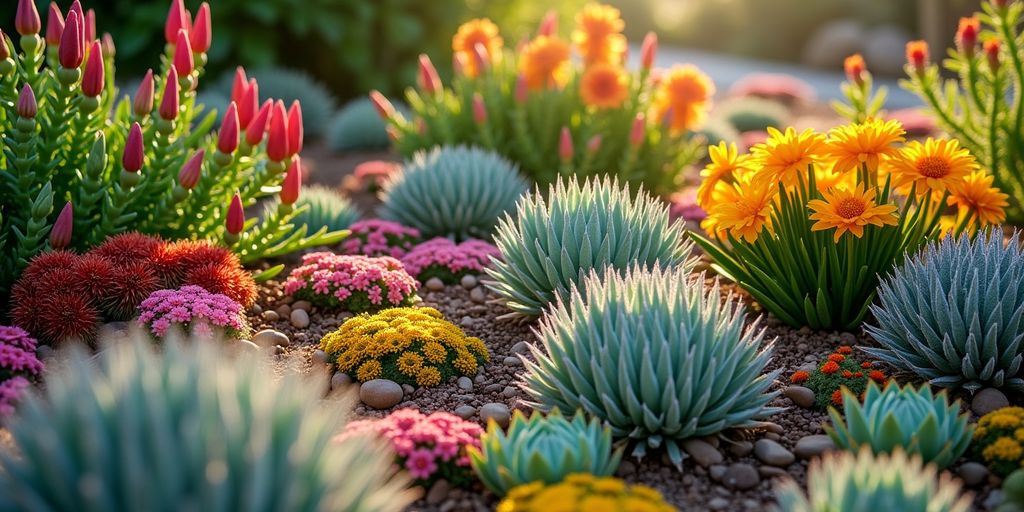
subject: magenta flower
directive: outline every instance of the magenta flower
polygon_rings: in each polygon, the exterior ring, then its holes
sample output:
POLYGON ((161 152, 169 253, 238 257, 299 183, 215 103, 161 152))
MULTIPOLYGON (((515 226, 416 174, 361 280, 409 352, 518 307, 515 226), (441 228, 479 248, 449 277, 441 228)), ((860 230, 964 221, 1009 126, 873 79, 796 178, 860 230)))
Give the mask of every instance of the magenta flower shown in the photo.
POLYGON ((395 258, 340 255, 326 252, 304 255, 302 265, 292 270, 285 283, 285 293, 326 308, 341 309, 358 313, 383 309, 389 307, 407 306, 412 303, 419 283, 407 273, 401 263, 395 258))
POLYGON ((14 405, 21 397, 23 393, 31 384, 30 380, 38 379, 45 367, 36 355, 37 341, 24 330, 18 327, 0 326, 0 418, 14 412, 14 405))
POLYGON ((370 219, 354 223, 350 228, 351 234, 342 244, 343 253, 354 255, 379 256, 389 256, 393 258, 402 258, 414 245, 421 236, 418 230, 393 222, 376 219, 370 219))
POLYGON ((421 281, 425 281, 433 277, 437 277, 447 284, 453 284, 467 274, 482 274, 485 268, 490 266, 492 257, 496 258, 500 257, 500 251, 492 244, 478 240, 470 240, 457 244, 445 238, 435 238, 416 246, 401 259, 408 272, 421 281))
POLYGON ((212 293, 199 286, 190 285, 177 289, 167 289, 154 292, 140 304, 138 321, 143 325, 148 327, 155 336, 162 337, 174 326, 199 337, 209 338, 221 334, 236 338, 246 335, 250 329, 242 306, 225 295, 212 293))

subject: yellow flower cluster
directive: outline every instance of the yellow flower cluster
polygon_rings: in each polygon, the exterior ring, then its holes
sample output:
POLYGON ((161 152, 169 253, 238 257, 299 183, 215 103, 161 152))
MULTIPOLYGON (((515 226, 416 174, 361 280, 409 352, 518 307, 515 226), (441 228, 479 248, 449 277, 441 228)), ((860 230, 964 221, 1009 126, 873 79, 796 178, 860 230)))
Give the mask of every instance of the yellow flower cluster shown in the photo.
POLYGON ((347 321, 337 330, 322 337, 320 346, 336 364, 339 371, 353 375, 361 382, 384 377, 398 382, 425 386, 434 386, 456 374, 474 375, 480 363, 489 360, 488 350, 481 339, 467 336, 459 327, 444 319, 436 308, 389 308, 378 313, 358 316, 347 321))
POLYGON ((909 216, 922 209, 926 215, 935 214, 947 204, 957 207, 958 214, 947 220, 945 224, 965 229, 1000 223, 1006 218, 1002 208, 1007 206, 1007 195, 992 186, 992 177, 981 171, 974 157, 955 140, 929 139, 924 142, 913 141, 903 145, 905 131, 899 122, 870 119, 865 122, 836 127, 825 135, 809 129, 798 133, 793 127, 782 131, 770 128, 766 142, 753 146, 749 155, 739 154, 735 146, 723 142, 709 149, 710 162, 701 174, 704 178, 698 191, 698 204, 709 214, 702 227, 718 239, 732 238, 752 243, 764 232, 773 233, 773 220, 779 212, 779 191, 793 197, 821 196, 805 200, 812 231, 833 230, 836 243, 847 232, 860 239, 866 226, 898 225, 899 211, 895 194, 887 193, 886 184, 913 204, 909 216), (817 189, 800 193, 813 178, 817 189))
POLYGON ((974 444, 976 453, 986 462, 994 473, 1005 476, 1011 472, 1024 466, 1024 408, 1011 406, 1002 408, 985 415, 979 421, 974 433, 974 444))
POLYGON ((591 474, 570 474, 561 483, 546 485, 542 482, 535 482, 519 486, 511 490, 504 500, 497 506, 497 512, 671 512, 677 510, 665 502, 660 493, 644 485, 627 485, 620 479, 612 477, 596 477, 591 474))

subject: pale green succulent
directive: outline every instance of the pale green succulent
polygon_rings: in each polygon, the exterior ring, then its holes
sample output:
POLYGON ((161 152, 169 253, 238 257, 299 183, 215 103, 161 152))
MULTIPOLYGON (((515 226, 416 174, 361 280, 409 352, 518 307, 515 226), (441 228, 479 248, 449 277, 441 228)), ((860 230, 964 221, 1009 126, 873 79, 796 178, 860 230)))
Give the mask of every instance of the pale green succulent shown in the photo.
POLYGON ((785 106, 778 102, 762 98, 748 96, 726 100, 716 110, 714 117, 727 120, 738 132, 763 131, 770 127, 781 128, 789 114, 785 106))
POLYGON ((648 448, 666 447, 670 460, 680 467, 683 457, 679 442, 686 439, 711 435, 731 427, 748 427, 781 409, 766 406, 779 392, 768 392, 780 370, 764 373, 771 356, 772 346, 763 344, 764 332, 756 323, 746 325, 742 306, 730 297, 722 297, 717 283, 705 291, 702 276, 693 279, 684 268, 665 270, 656 267, 650 270, 634 267, 622 278, 614 268, 588 276, 581 292, 577 290, 543 317, 536 333, 546 350, 533 349, 536 363, 526 360, 522 386, 536 409, 582 410, 609 423, 614 437, 637 441, 633 454, 642 457, 648 448))
MULTIPOLYGON (((327 135, 327 142, 333 150, 340 152, 358 150, 381 150, 386 149, 392 144, 386 129, 386 123, 380 116, 370 99, 364 96, 351 101, 344 106, 330 122, 327 135)), ((396 110, 406 113, 408 108, 402 103, 395 103, 396 110)))
POLYGON ((779 510, 783 512, 968 512, 971 508, 971 498, 960 493, 960 485, 946 474, 939 477, 934 465, 923 465, 920 457, 907 455, 899 448, 890 455, 876 455, 866 447, 857 452, 832 452, 810 462, 807 479, 808 497, 793 480, 786 480, 778 486, 775 492, 779 510))
POLYGON ((203 510, 210 511, 399 511, 413 499, 405 489, 407 479, 393 475, 393 453, 374 442, 332 442, 351 403, 348 399, 326 405, 317 390, 326 389, 322 379, 311 380, 292 373, 276 377, 270 364, 254 353, 227 355, 221 342, 165 340, 158 352, 146 336, 136 332, 131 339, 109 344, 96 358, 77 347, 60 360, 64 365, 48 374, 45 395, 33 395, 20 402, 18 413, 7 421, 14 447, 0 451, 0 510, 153 511, 203 510))
POLYGON ((504 496, 512 487, 536 481, 552 484, 560 482, 571 473, 587 473, 596 476, 611 476, 618 467, 623 449, 613 447, 610 429, 594 419, 588 422, 579 410, 570 422, 556 409, 545 416, 535 411, 528 420, 518 409, 513 415, 506 434, 493 420, 481 440, 481 449, 470 448, 469 455, 474 472, 489 489, 499 496, 504 496))
POLYGON ((444 146, 417 153, 395 174, 384 184, 381 194, 382 204, 378 214, 382 218, 418 229, 424 238, 444 237, 462 241, 469 239, 490 239, 500 217, 515 207, 517 199, 529 188, 527 182, 519 173, 516 165, 497 154, 490 151, 462 146, 444 146))
POLYGON ((500 221, 494 240, 503 257, 486 271, 493 279, 488 285, 512 312, 506 317, 535 317, 558 299, 567 299, 572 288, 579 285, 592 269, 602 274, 607 267, 622 272, 635 265, 647 267, 659 264, 663 267, 679 267, 689 272, 698 260, 692 256, 692 243, 684 234, 683 221, 670 222, 668 205, 641 191, 634 198, 626 187, 619 187, 618 180, 605 177, 588 179, 582 185, 573 176, 566 181, 560 178, 549 190, 546 198, 538 191, 520 197, 515 216, 509 214, 500 221))
POLYGON ((1024 512, 1024 469, 1018 469, 1007 476, 1004 480, 1001 488, 1004 498, 1003 502, 995 509, 995 512, 1024 512))
MULTIPOLYGON (((327 227, 329 231, 339 231, 348 229, 352 224, 359 220, 361 215, 357 207, 345 196, 333 189, 318 185, 302 187, 298 199, 293 206, 299 212, 291 221, 297 228, 303 225, 307 226, 310 232, 315 232, 323 227, 327 227)), ((275 199, 267 202, 264 209, 266 215, 277 210, 279 200, 275 199)))
POLYGON ((968 447, 974 427, 968 423, 969 415, 961 412, 960 400, 950 404, 944 391, 934 396, 926 383, 916 390, 911 384, 902 388, 891 380, 882 391, 873 381, 868 383, 862 402, 847 389, 843 388, 843 416, 834 407, 829 409, 832 425, 823 427, 838 447, 855 451, 866 445, 876 453, 888 453, 898 448, 902 449, 913 455, 919 455, 927 463, 932 463, 942 469, 953 463, 968 447))
POLYGON ((1024 390, 1024 255, 1019 231, 1006 245, 999 230, 970 239, 966 234, 956 239, 947 238, 929 246, 920 254, 909 256, 903 265, 881 283, 878 295, 879 303, 870 307, 878 326, 867 326, 867 330, 882 347, 864 349, 872 356, 896 367, 912 371, 937 386, 965 388, 972 391, 985 387, 1024 390))

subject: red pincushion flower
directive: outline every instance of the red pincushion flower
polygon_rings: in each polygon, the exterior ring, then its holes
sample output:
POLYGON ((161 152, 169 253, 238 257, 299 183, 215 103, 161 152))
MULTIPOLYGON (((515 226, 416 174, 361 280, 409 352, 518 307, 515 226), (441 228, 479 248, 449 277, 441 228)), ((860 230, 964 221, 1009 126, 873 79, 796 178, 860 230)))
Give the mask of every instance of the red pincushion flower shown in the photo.
POLYGON ((854 375, 851 371, 845 370, 841 374, 843 378, 847 378, 848 379, 853 377, 854 375))
POLYGON ((845 360, 845 356, 841 354, 835 353, 837 354, 831 354, 828 356, 828 360, 837 363, 842 362, 845 360))
POLYGON ((91 250, 88 254, 103 257, 118 267, 133 263, 144 262, 150 259, 158 250, 162 243, 159 238, 142 234, 137 232, 129 232, 113 236, 100 245, 91 250))
POLYGON ((861 368, 868 369, 872 367, 872 363, 868 361, 864 361, 866 362, 861 363, 861 368))
POLYGON ((883 383, 886 379, 884 373, 878 370, 873 370, 868 374, 868 378, 879 383, 883 383))
POLYGON ((228 249, 213 244, 205 240, 180 240, 169 243, 162 244, 149 260, 162 279, 164 288, 178 288, 185 284, 185 278, 189 271, 197 267, 211 263, 222 265, 230 264, 239 265, 237 258, 228 249))
POLYGON ((40 336, 49 343, 58 343, 73 340, 91 341, 95 337, 100 319, 99 311, 94 307, 86 297, 72 292, 56 292, 41 301, 40 308, 36 313, 40 318, 40 336))
POLYGON ((834 361, 830 360, 820 367, 820 371, 825 374, 832 374, 836 372, 840 369, 839 365, 834 361))
POLYGON ((72 252, 63 250, 45 252, 33 257, 28 266, 22 274, 20 281, 30 283, 37 281, 50 272, 57 269, 71 269, 77 262, 79 256, 72 252))
POLYGON ((804 382, 808 380, 810 376, 808 372, 801 370, 794 373, 791 377, 791 383, 798 384, 804 382))
POLYGON ((852 346, 844 345, 842 346, 841 346, 837 349, 837 353, 840 354, 847 355, 852 354, 853 350, 852 346))
POLYGON ((859 372, 855 372, 854 375, 855 377, 859 378, 863 377, 863 372, 857 371, 859 372))
POLYGON ((247 308, 255 302, 257 292, 255 283, 250 274, 239 265, 210 263, 190 269, 185 278, 186 284, 199 286, 212 293, 219 293, 227 296, 247 308))
POLYGON ((23 279, 18 281, 13 285, 11 300, 12 304, 11 311, 11 316, 14 324, 37 336, 40 331, 42 321, 40 314, 42 307, 43 298, 30 283, 31 282, 23 279))
POLYGON ((161 288, 160 279, 146 261, 138 261, 116 267, 114 274, 114 284, 109 290, 104 300, 104 311, 112 318, 118 320, 127 320, 135 316, 139 304, 155 291, 161 288))
POLYGON ((842 406, 843 402, 843 396, 841 390, 837 390, 832 393, 831 400, 834 405, 838 406, 842 406))
POLYGON ((79 258, 75 265, 71 270, 70 280, 67 284, 73 292, 80 293, 90 300, 100 302, 114 284, 114 265, 108 260, 96 255, 87 255, 79 258))

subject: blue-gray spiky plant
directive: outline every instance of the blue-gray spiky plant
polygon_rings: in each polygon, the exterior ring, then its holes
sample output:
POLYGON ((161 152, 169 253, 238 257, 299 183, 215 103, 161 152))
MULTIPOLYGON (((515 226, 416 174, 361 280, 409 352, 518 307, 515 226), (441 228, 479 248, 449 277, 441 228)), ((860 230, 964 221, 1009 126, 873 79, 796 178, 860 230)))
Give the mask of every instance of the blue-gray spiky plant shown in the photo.
MULTIPOLYGON (((348 229, 351 225, 359 220, 361 216, 359 209, 344 195, 333 189, 319 185, 303 186, 294 207, 299 212, 291 223, 297 226, 306 225, 309 231, 316 231, 326 226, 329 231, 340 231, 348 229), (309 208, 301 209, 304 205, 309 208)), ((265 205, 264 212, 275 212, 280 199, 276 198, 265 205)))
POLYGON ((445 146, 417 153, 384 184, 381 196, 383 203, 378 214, 382 218, 418 229, 424 238, 445 237, 461 241, 469 239, 490 239, 500 217, 515 207, 517 199, 529 188, 526 180, 519 174, 517 166, 494 152, 462 146, 450 147, 445 146))
POLYGON ((632 197, 627 187, 620 187, 617 180, 604 177, 588 179, 583 184, 571 177, 567 180, 560 179, 550 187, 546 200, 539 190, 519 198, 516 216, 508 215, 501 219, 494 239, 503 257, 487 272, 495 281, 486 283, 512 312, 505 317, 526 318, 539 316, 544 309, 559 298, 567 299, 572 288, 578 285, 592 269, 602 273, 608 267, 622 272, 635 265, 650 267, 657 263, 664 267, 680 267, 689 272, 698 260, 692 256, 692 243, 684 234, 683 221, 670 222, 668 205, 641 191, 632 197))
POLYGON ((935 466, 922 464, 920 457, 907 455, 900 449, 889 455, 877 455, 866 448, 858 452, 833 452, 824 454, 822 458, 811 461, 807 479, 808 495, 792 480, 786 479, 776 488, 777 508, 783 512, 879 512, 883 511, 916 512, 967 512, 972 509, 970 496, 960 494, 960 485, 946 474, 938 477, 935 466))
POLYGON ((768 391, 780 370, 764 373, 772 353, 772 343, 764 344, 764 332, 755 322, 746 326, 743 307, 731 297, 722 297, 717 283, 705 291, 703 276, 692 277, 682 268, 664 270, 656 266, 652 270, 633 266, 623 278, 614 268, 589 274, 581 291, 575 288, 568 300, 560 300, 542 319, 536 333, 546 350, 533 349, 536 363, 523 359, 527 370, 522 378, 522 386, 537 409, 582 410, 609 423, 615 437, 636 441, 634 456, 643 456, 648 448, 665 447, 672 462, 681 468, 680 440, 715 434, 727 428, 749 426, 781 409, 766 406, 778 393, 768 391))
POLYGON ((332 442, 349 402, 324 404, 318 390, 325 389, 325 382, 311 382, 293 373, 276 378, 269 364, 250 353, 234 359, 208 340, 165 341, 159 354, 147 338, 137 332, 130 340, 112 344, 94 360, 83 350, 73 350, 62 367, 48 375, 45 395, 30 396, 20 404, 19 413, 8 422, 15 450, 0 450, 0 510, 155 511, 187 510, 290 511, 398 511, 411 501, 405 489, 406 479, 393 475, 391 452, 373 442, 332 442))
POLYGON ((907 257, 906 262, 881 283, 877 304, 870 308, 879 325, 866 328, 882 347, 864 349, 871 355, 893 366, 914 372, 936 386, 961 387, 974 391, 984 386, 1019 390, 1024 389, 1024 255, 1019 231, 1005 245, 1001 231, 980 234, 973 240, 966 235, 956 239, 948 238, 930 245, 920 254, 907 257))
POLYGON ((974 429, 969 423, 969 414, 961 413, 960 400, 950 404, 944 391, 933 395, 927 383, 916 389, 911 385, 902 388, 892 380, 881 390, 875 382, 870 381, 864 393, 863 402, 846 388, 842 388, 843 402, 843 415, 834 406, 829 409, 832 425, 823 427, 838 447, 855 451, 866 445, 877 453, 888 453, 897 448, 922 457, 925 463, 932 463, 942 470, 953 463, 969 446, 974 429))
MULTIPOLYGON (((351 101, 344 106, 330 122, 327 135, 327 142, 334 151, 373 150, 387 149, 392 143, 386 129, 386 123, 381 118, 371 101, 366 97, 361 97, 351 101)), ((407 109, 402 105, 396 105, 396 109, 403 112, 407 109)))

